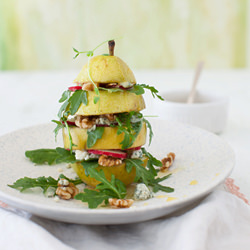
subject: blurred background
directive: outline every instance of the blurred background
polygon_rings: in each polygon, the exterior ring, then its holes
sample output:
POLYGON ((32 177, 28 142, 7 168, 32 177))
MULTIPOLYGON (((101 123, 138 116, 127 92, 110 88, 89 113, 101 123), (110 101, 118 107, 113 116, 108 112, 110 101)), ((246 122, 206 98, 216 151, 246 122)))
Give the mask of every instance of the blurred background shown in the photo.
MULTIPOLYGON (((250 23, 249 19, 250 7, 249 0, 157 0, 73 0, 0 0, 0 70, 16 70, 79 69, 87 59, 83 54, 74 61, 72 46, 81 51, 90 50, 103 41, 117 37, 115 54, 123 58, 133 68, 139 69, 154 68, 194 68, 198 60, 206 61, 206 68, 216 69, 249 68, 250 54, 249 48, 250 42, 250 23)), ((107 53, 107 46, 102 46, 95 54, 107 53)))

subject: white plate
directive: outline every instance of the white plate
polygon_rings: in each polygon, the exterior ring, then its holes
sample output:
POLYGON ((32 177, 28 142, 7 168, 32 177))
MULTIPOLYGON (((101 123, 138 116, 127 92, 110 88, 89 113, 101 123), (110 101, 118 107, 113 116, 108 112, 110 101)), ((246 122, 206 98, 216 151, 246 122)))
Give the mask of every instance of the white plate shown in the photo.
POLYGON ((41 148, 54 148, 62 143, 60 139, 56 144, 54 141, 54 136, 52 131, 54 127, 52 124, 41 125, 20 130, 4 136, 0 138, 0 199, 12 206, 29 212, 39 216, 65 222, 89 224, 118 224, 144 221, 166 215, 181 208, 190 204, 209 193, 225 179, 232 171, 234 164, 234 154, 230 146, 217 136, 203 130, 186 125, 166 121, 154 120, 150 120, 154 130, 154 136, 152 144, 149 148, 149 152, 161 159, 172 150, 176 155, 176 159, 172 168, 173 175, 162 183, 176 189, 173 193, 158 192, 154 198, 145 201, 135 202, 132 207, 125 209, 109 209, 105 208, 93 209, 88 209, 86 204, 75 200, 67 201, 61 200, 57 202, 52 198, 45 198, 41 192, 30 192, 22 193, 7 186, 7 184, 12 184, 18 179, 26 176, 30 177, 47 176, 51 176, 57 178, 59 174, 58 168, 62 168, 65 175, 70 177, 74 175, 71 169, 67 169, 65 164, 50 166, 36 166, 27 159, 24 154, 26 150, 41 148))

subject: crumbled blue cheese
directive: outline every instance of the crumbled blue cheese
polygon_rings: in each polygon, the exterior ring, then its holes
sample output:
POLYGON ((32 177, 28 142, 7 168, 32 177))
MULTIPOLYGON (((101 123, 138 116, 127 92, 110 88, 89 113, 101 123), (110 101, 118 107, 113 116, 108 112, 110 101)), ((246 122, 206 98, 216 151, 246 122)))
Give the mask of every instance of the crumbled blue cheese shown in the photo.
POLYGON ((110 125, 112 123, 108 118, 104 117, 98 117, 96 120, 96 124, 101 125, 110 125))
POLYGON ((90 132, 93 131, 96 129, 96 125, 94 125, 86 131, 90 132))
POLYGON ((137 115, 132 115, 132 116, 130 120, 131 123, 136 123, 142 120, 142 117, 138 117, 137 115))
POLYGON ((149 189, 144 183, 139 183, 141 184, 137 184, 134 194, 134 199, 137 200, 146 200, 153 197, 154 196, 152 192, 149 189))
POLYGON ((133 159, 138 158, 142 158, 143 154, 142 150, 140 149, 138 150, 134 150, 132 153, 131 158, 133 159))
POLYGON ((68 186, 69 185, 69 181, 66 179, 60 179, 58 182, 59 185, 64 186, 68 186))
POLYGON ((48 197, 54 197, 56 190, 54 187, 49 187, 46 191, 45 196, 48 197))
POLYGON ((101 156, 99 155, 86 152, 88 151, 82 150, 75 150, 75 157, 77 161, 80 161, 92 159, 97 159, 101 156))
POLYGON ((125 88, 128 88, 133 86, 133 84, 129 82, 123 82, 119 83, 119 85, 125 88))

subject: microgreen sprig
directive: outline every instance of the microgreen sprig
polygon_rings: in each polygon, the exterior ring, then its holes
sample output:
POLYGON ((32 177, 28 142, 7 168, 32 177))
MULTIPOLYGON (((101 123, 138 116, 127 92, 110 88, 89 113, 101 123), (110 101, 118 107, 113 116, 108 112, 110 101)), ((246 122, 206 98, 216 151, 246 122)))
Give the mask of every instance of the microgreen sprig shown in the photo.
POLYGON ((93 80, 90 74, 89 66, 91 57, 93 56, 96 49, 97 49, 104 44, 114 39, 110 39, 108 40, 107 40, 103 42, 96 46, 93 50, 85 51, 79 51, 73 47, 74 52, 76 53, 74 57, 73 58, 73 59, 77 58, 80 54, 86 54, 88 58, 88 64, 87 66, 88 76, 91 82, 94 86, 94 90, 97 96, 94 97, 94 104, 96 104, 100 99, 100 95, 99 90, 97 86, 93 80))
POLYGON ((73 47, 74 52, 76 53, 74 57, 73 58, 73 59, 77 58, 80 54, 85 54, 89 57, 92 57, 93 56, 96 49, 97 49, 104 44, 111 40, 115 40, 113 39, 109 39, 107 40, 106 40, 98 45, 92 50, 86 51, 79 51, 75 48, 73 47))

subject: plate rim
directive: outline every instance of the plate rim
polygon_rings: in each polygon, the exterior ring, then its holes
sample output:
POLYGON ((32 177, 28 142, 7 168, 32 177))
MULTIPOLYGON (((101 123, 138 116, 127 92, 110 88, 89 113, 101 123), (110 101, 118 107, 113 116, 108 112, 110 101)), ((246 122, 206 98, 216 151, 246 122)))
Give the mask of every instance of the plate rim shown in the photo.
MULTIPOLYGON (((169 209, 179 206, 183 207, 187 204, 200 198, 204 197, 213 191, 217 187, 231 174, 235 165, 235 154, 230 144, 224 139, 210 132, 200 128, 195 127, 191 125, 166 120, 154 119, 155 121, 160 122, 168 122, 172 124, 178 124, 178 126, 184 127, 193 130, 202 130, 203 133, 208 133, 224 143, 232 156, 231 166, 227 167, 227 171, 224 173, 223 177, 219 178, 208 188, 203 189, 199 192, 191 196, 185 197, 181 199, 174 200, 170 202, 155 205, 151 204, 147 205, 148 206, 133 207, 126 209, 81 209, 81 207, 67 207, 61 206, 60 208, 57 206, 51 207, 50 204, 44 204, 41 208, 40 204, 8 194, 0 190, 0 199, 5 202, 9 205, 21 210, 27 211, 31 213, 42 217, 47 218, 54 219, 52 218, 43 216, 38 213, 32 213, 31 210, 35 208, 36 209, 38 208, 44 212, 55 211, 61 210, 60 213, 78 214, 82 216, 91 215, 103 216, 106 215, 127 215, 139 213, 146 211, 169 209)), ((32 128, 43 126, 51 126, 51 123, 43 123, 19 129, 1 136, 0 140, 5 137, 9 136, 20 131, 26 131, 32 128)), ((87 224, 89 223, 79 222, 72 222, 74 223, 87 224)), ((114 223, 117 224, 124 224, 122 223, 114 223)), ((90 223, 93 224, 99 224, 97 223, 90 223)))

